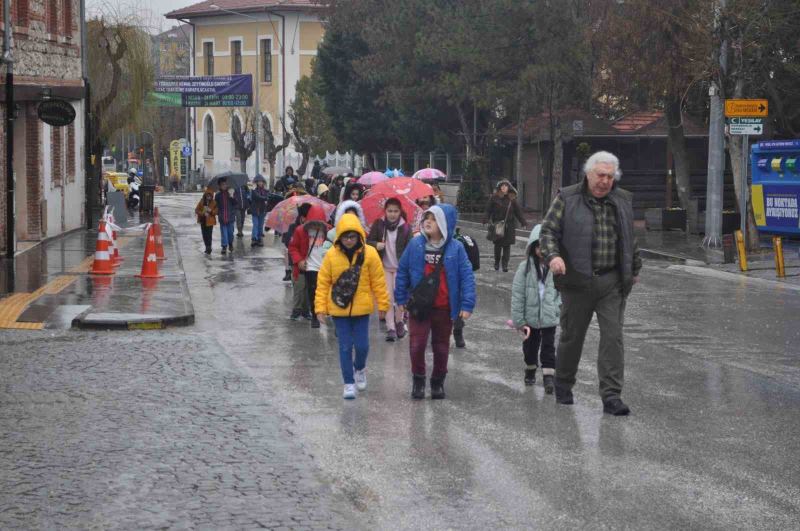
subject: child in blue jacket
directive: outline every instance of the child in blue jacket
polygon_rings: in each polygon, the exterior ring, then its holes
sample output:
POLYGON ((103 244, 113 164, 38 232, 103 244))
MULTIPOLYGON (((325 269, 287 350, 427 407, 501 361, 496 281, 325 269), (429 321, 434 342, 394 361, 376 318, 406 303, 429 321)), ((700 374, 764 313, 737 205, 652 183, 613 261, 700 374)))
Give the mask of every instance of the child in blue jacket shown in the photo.
POLYGON ((443 384, 447 373, 450 338, 454 320, 459 317, 465 320, 471 316, 476 302, 475 284, 471 263, 461 242, 453 238, 457 221, 457 211, 451 204, 432 205, 425 213, 420 234, 409 242, 399 262, 394 295, 399 314, 402 315, 414 289, 425 277, 433 274, 438 263, 443 260, 437 291, 432 307, 424 319, 418 320, 412 315, 409 322, 410 339, 409 344, 413 379, 412 398, 421 399, 425 397, 425 382, 426 378, 425 355, 429 335, 433 352, 434 365, 430 381, 432 399, 445 399, 443 384))

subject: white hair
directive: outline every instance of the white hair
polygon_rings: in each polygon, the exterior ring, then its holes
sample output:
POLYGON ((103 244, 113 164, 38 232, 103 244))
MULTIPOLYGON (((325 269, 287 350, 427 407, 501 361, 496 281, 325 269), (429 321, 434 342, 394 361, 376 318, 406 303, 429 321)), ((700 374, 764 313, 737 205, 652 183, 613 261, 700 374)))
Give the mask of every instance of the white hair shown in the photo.
POLYGON ((618 157, 609 152, 604 151, 600 151, 591 155, 586 161, 583 167, 584 174, 588 174, 588 172, 592 170, 599 164, 603 163, 612 164, 614 168, 614 178, 617 182, 621 179, 622 173, 619 166, 620 166, 618 157))

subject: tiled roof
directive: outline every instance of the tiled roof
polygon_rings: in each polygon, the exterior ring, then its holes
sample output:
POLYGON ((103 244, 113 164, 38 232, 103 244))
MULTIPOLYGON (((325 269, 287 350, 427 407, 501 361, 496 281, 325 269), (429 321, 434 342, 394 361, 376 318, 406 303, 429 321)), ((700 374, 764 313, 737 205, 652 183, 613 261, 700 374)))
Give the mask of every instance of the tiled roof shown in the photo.
POLYGON ((228 14, 223 9, 243 12, 251 12, 263 10, 267 8, 275 10, 294 10, 317 9, 323 7, 315 0, 207 0, 190 6, 169 12, 164 16, 167 18, 188 18, 198 16, 207 16, 224 15, 228 14), (217 6, 222 9, 215 9, 212 5, 217 6))
MULTIPOLYGON (((618 134, 608 123, 603 120, 596 118, 584 111, 576 109, 566 109, 557 113, 561 121, 562 130, 566 135, 585 136, 601 136, 618 134)), ((526 120, 523 125, 523 136, 532 140, 538 139, 549 138, 550 114, 543 112, 526 120)), ((500 135, 507 138, 515 138, 517 125, 512 124, 500 131, 500 135)))
POLYGON ((637 132, 643 128, 654 123, 664 116, 664 112, 648 112, 641 111, 631 113, 619 119, 612 123, 612 127, 620 133, 633 133, 637 132))

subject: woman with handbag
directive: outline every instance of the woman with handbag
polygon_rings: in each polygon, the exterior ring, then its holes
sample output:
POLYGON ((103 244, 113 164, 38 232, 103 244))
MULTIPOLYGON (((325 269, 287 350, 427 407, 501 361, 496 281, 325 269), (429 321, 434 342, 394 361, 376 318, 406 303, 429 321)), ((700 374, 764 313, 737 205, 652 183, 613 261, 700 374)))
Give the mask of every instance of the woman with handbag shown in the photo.
POLYGON ((373 299, 377 301, 380 318, 384 318, 389 308, 389 299, 386 289, 384 272, 380 256, 375 248, 366 244, 366 234, 358 217, 346 212, 336 225, 336 238, 333 246, 325 255, 318 275, 314 306, 319 321, 324 322, 327 315, 332 316, 336 329, 339 346, 340 363, 344 384, 343 399, 355 399, 357 391, 363 391, 367 388, 366 365, 369 348, 369 317, 374 309, 373 299))
POLYGON ((508 180, 501 180, 496 184, 495 192, 487 202, 485 223, 488 223, 488 229, 487 238, 494 243, 494 270, 499 271, 502 262, 503 271, 508 272, 510 253, 510 248, 516 241, 515 231, 517 227, 516 221, 518 220, 522 229, 526 228, 526 222, 520 208, 515 199, 510 197, 511 191, 516 195, 516 191, 508 180))

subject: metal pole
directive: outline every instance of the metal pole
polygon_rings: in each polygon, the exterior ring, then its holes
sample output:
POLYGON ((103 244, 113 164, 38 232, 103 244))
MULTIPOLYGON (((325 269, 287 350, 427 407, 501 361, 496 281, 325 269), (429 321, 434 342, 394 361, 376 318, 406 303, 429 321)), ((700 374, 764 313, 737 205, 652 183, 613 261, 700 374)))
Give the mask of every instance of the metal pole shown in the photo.
POLYGON ((15 237, 15 199, 13 162, 14 140, 14 116, 15 112, 14 93, 12 43, 12 28, 10 18, 10 0, 5 0, 3 10, 4 18, 3 61, 6 65, 5 90, 5 121, 4 125, 6 133, 5 153, 6 175, 6 257, 10 259, 14 258, 16 248, 15 237))
POLYGON ((257 176, 260 172, 260 142, 261 124, 260 101, 260 75, 259 77, 261 59, 260 40, 258 34, 258 22, 257 19, 255 24, 256 28, 256 55, 255 82, 255 111, 256 115, 255 126, 255 140, 256 138, 255 153, 256 157, 255 164, 255 173, 257 176))
POLYGON ((748 187, 748 158, 749 138, 747 134, 742 137, 741 173, 740 192, 740 201, 739 205, 740 215, 740 229, 746 238, 747 232, 747 222, 748 214, 747 209, 748 187))

